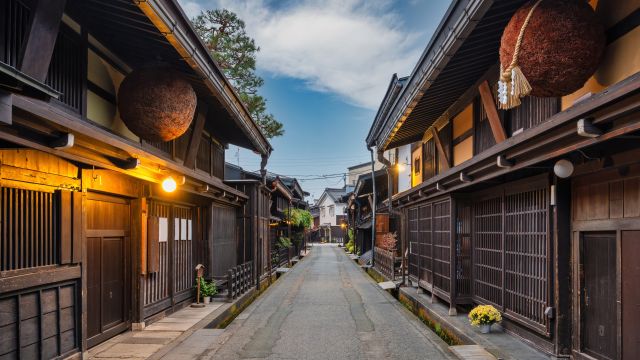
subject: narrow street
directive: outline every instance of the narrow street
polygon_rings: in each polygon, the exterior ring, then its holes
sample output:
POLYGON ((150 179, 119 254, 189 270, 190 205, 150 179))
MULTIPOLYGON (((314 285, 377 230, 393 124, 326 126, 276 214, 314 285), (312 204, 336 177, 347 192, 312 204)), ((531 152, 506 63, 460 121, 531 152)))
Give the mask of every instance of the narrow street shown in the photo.
POLYGON ((220 334, 200 358, 207 359, 251 359, 256 358, 285 359, 450 359, 446 344, 407 312, 388 294, 379 289, 340 248, 329 246, 315 246, 310 255, 275 284, 220 334))

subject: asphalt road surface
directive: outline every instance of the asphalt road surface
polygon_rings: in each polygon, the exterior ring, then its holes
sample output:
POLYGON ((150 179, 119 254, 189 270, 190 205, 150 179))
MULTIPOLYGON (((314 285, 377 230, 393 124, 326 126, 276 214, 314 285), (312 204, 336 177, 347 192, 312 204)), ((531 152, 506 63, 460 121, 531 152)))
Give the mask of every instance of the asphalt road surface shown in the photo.
POLYGON ((453 359, 445 343, 407 311, 392 297, 383 291, 338 247, 322 245, 315 247, 307 257, 279 280, 231 323, 223 333, 217 336, 207 351, 197 358, 203 359, 453 359))

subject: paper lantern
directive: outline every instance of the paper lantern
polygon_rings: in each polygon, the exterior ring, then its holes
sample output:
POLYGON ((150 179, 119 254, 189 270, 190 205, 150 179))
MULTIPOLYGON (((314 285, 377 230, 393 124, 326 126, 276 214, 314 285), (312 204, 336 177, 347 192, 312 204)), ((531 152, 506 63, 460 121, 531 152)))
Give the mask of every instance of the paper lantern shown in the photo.
POLYGON ((196 94, 190 83, 179 72, 167 67, 146 67, 134 71, 127 75, 120 87, 118 93, 118 107, 122 120, 132 132, 143 139, 150 141, 169 141, 178 137, 185 133, 194 117, 197 100, 196 94))
POLYGON ((501 72, 498 95, 502 108, 510 108, 520 104, 519 98, 529 95, 540 97, 552 97, 568 95, 581 88, 597 68, 601 60, 606 43, 604 28, 598 20, 592 7, 584 0, 539 0, 529 2, 516 11, 503 32, 500 49, 501 72))

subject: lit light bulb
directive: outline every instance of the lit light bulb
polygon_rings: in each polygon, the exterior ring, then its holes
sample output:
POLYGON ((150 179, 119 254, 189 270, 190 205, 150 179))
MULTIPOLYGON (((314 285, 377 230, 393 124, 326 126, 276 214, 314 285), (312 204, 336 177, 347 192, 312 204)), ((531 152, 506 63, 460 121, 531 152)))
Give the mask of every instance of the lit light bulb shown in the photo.
POLYGON ((397 163, 396 165, 398 173, 399 172, 404 172, 405 168, 405 165, 401 163, 397 163))
POLYGON ((175 180, 170 176, 166 178, 165 178, 162 183, 162 187, 164 191, 170 193, 176 190, 177 186, 177 184, 175 180))

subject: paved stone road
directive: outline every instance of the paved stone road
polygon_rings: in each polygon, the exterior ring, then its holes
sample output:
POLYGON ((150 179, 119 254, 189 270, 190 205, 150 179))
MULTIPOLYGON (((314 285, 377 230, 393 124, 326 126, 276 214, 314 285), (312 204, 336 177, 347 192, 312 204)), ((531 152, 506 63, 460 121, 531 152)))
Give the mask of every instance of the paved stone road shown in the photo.
MULTIPOLYGON (((346 255, 342 249, 330 246, 316 246, 306 258, 269 289, 222 333, 213 338, 203 336, 200 341, 209 341, 208 349, 195 358, 203 359, 448 359, 453 358, 445 343, 412 316, 388 294, 379 289, 346 255)), ((174 356, 181 352, 179 347, 173 350, 174 356)))

